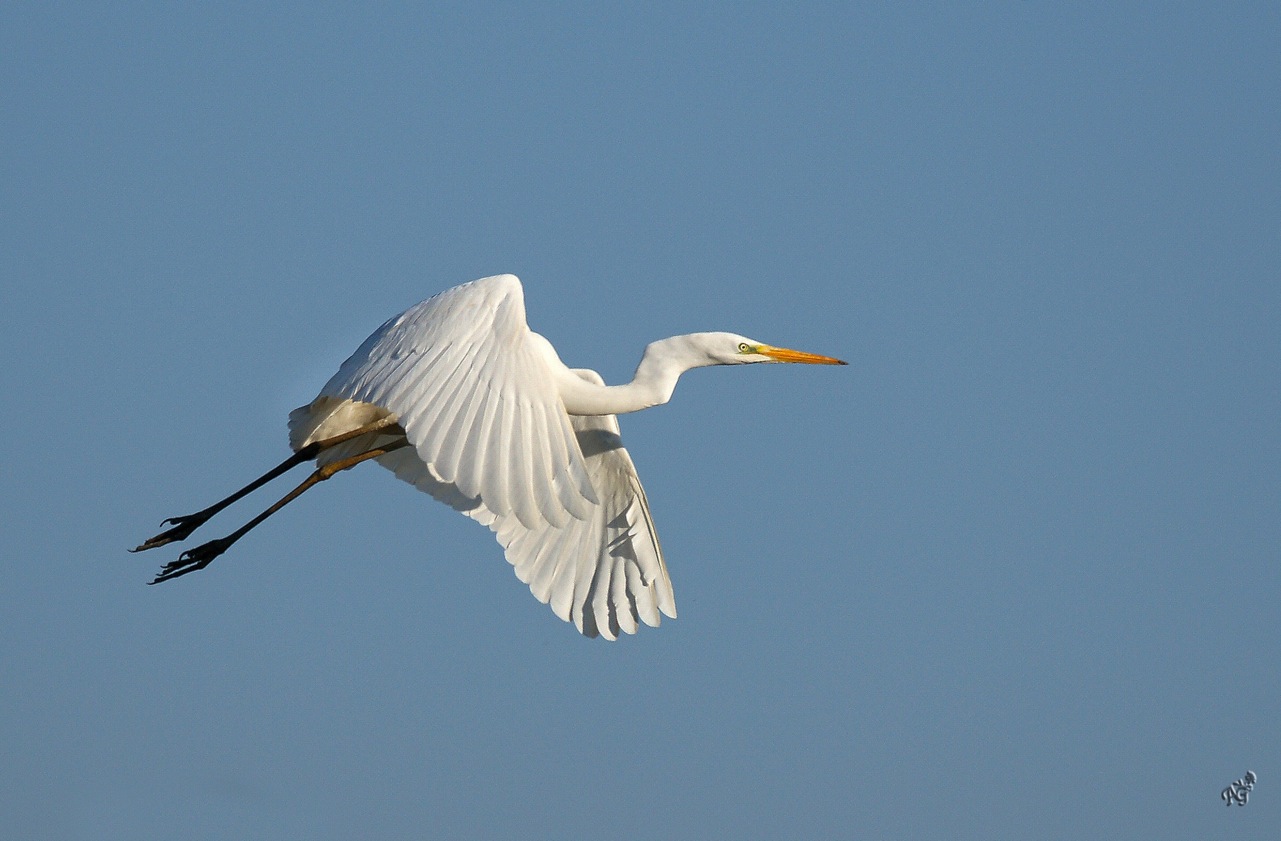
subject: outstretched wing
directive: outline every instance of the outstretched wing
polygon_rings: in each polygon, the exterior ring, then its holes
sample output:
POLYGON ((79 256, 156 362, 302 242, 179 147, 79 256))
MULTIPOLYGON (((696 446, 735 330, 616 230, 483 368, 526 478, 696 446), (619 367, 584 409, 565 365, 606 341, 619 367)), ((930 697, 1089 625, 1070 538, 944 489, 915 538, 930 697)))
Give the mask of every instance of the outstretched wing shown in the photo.
POLYGON ((572 621, 583 635, 615 640, 620 632, 635 633, 641 622, 658 627, 662 614, 676 618, 674 595, 645 496, 630 457, 622 446, 614 416, 571 417, 585 462, 599 500, 587 518, 570 520, 559 526, 547 523, 529 529, 511 514, 497 515, 480 500, 466 497, 454 485, 442 481, 410 450, 398 450, 377 459, 400 478, 492 529, 520 580, 528 584, 533 594, 563 620, 572 621))
MULTIPOLYGON (((476 281, 439 294, 385 323, 340 369, 320 394, 370 403, 396 413, 412 447, 386 454, 377 460, 401 478, 492 529, 519 578, 563 620, 572 621, 584 635, 616 638, 620 631, 634 634, 640 622, 658 626, 661 612, 675 618, 674 598, 645 497, 613 416, 569 417, 562 406, 547 359, 530 338, 519 280, 507 275, 476 281)), ((584 379, 603 385, 594 372, 578 371, 584 379)))
POLYGON ((452 484, 463 496, 480 502, 498 515, 512 515, 529 528, 588 517, 598 501, 549 367, 527 328, 520 282, 512 275, 501 275, 449 289, 391 319, 365 341, 323 388, 320 394, 373 404, 395 413, 417 455, 441 481, 452 484))
MULTIPOLYGON (((550 598, 559 616, 566 606, 580 631, 594 637, 593 629, 613 640, 620 630, 635 634, 638 620, 655 628, 660 622, 660 613, 676 618, 674 594, 646 497, 629 454, 623 447, 615 415, 570 417, 600 501, 594 516, 582 526, 568 523, 567 530, 582 530, 575 538, 583 548, 567 557, 577 559, 569 565, 546 551, 542 541, 531 534, 517 534, 505 551, 520 577, 542 601, 550 598), (558 577, 574 577, 574 597, 566 598, 568 587, 558 583, 558 577), (591 576, 585 594, 581 585, 591 576)), ((576 370, 584 378, 603 386, 603 381, 592 371, 576 370)))

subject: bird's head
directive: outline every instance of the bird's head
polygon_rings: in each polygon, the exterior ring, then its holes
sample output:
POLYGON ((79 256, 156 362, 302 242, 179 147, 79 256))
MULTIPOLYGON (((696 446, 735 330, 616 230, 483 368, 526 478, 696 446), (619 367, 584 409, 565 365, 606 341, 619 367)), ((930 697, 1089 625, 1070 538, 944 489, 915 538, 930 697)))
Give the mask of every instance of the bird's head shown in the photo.
POLYGON ((774 346, 732 333, 700 333, 689 337, 708 358, 708 364, 717 365, 781 362, 809 364, 846 365, 844 361, 835 358, 774 346))

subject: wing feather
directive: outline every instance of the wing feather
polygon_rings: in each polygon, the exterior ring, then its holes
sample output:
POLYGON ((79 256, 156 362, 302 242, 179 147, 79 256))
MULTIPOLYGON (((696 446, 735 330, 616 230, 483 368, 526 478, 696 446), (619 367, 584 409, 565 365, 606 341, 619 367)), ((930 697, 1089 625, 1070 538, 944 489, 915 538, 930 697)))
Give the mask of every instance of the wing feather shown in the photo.
MULTIPOLYGON (((343 364, 320 396, 371 403, 395 414, 412 446, 381 456, 377 461, 401 478, 493 530, 518 578, 563 620, 572 621, 584 635, 615 639, 620 632, 636 633, 638 622, 658 626, 661 614, 676 617, 672 588, 644 493, 613 416, 571 417, 565 412, 547 356, 526 326, 522 291, 518 279, 508 275, 484 279, 443 292, 386 322, 343 364)), ((594 372, 575 371, 584 380, 604 385, 594 372)))
MULTIPOLYGON (((562 443, 558 437, 554 439, 549 433, 549 428, 545 408, 531 405, 529 413, 530 434, 535 441, 545 442, 545 446, 531 448, 531 456, 536 460, 531 469, 531 476, 551 475, 554 471, 551 465, 565 454, 555 452, 555 443, 562 443)), ((559 504, 557 490, 553 487, 535 493, 535 499, 544 518, 551 526, 559 528, 566 523, 565 509, 559 504)))
POLYGON ((637 627, 626 585, 625 559, 618 557, 612 557, 612 569, 610 582, 612 615, 614 621, 622 631, 632 634, 636 633, 637 627))
POLYGON ((386 322, 346 361, 321 394, 376 404, 397 414, 420 458, 468 497, 486 497, 497 513, 511 513, 515 504, 523 521, 530 523, 541 518, 530 492, 511 497, 511 488, 552 488, 558 475, 576 478, 569 493, 556 493, 555 500, 572 517, 588 516, 596 496, 577 451, 568 447, 574 433, 560 404, 554 378, 525 323, 523 296, 518 280, 510 275, 488 278, 446 291, 386 322), (547 431, 561 440, 558 462, 547 461, 548 475, 519 477, 518 472, 543 462, 530 456, 528 448, 545 445, 528 436, 514 437, 514 415, 522 404, 556 407, 558 422, 547 431), (455 425, 460 410, 452 396, 459 394, 469 377, 486 385, 485 411, 468 415, 470 422, 455 425), (440 457, 459 447, 471 447, 481 440, 487 468, 475 471, 464 469, 469 458, 459 458, 457 475, 440 472, 445 460, 440 457))

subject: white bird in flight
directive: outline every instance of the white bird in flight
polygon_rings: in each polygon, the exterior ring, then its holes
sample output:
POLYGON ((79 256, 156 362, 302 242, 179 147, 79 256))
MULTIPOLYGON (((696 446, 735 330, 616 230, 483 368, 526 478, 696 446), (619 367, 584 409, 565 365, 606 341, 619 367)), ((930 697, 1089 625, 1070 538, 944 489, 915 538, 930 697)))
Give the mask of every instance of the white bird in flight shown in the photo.
POLYGON ((620 632, 635 633, 639 622, 658 627, 661 613, 676 618, 673 591, 643 488, 621 440, 616 415, 667 403, 681 374, 696 367, 771 362, 845 365, 841 360, 773 346, 730 333, 712 332, 676 336, 648 344, 631 383, 608 387, 596 372, 565 367, 550 342, 527 327, 522 288, 515 275, 498 275, 448 289, 388 320, 361 345, 309 404, 290 412, 289 431, 293 456, 232 495, 197 513, 165 520, 174 526, 130 551, 138 552, 184 539, 222 509, 298 465, 315 460, 315 472, 283 498, 235 532, 186 551, 162 569, 152 584, 202 569, 254 527, 315 484, 371 458, 421 490, 492 529, 520 580, 562 620, 572 621, 584 636, 616 639, 620 632))

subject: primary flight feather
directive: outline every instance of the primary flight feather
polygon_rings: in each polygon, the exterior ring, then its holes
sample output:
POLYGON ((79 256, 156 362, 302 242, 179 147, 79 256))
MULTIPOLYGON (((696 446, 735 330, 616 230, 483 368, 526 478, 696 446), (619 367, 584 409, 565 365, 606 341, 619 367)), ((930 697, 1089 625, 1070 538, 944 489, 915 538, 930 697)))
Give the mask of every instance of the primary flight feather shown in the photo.
POLYGON ((138 552, 182 539, 223 508, 296 465, 315 459, 317 470, 289 494, 236 532, 182 553, 152 583, 169 580, 204 567, 239 538, 314 484, 366 460, 375 460, 402 479, 492 529, 519 578, 563 620, 572 621, 583 635, 611 638, 676 615, 672 588, 645 496, 632 461, 621 443, 616 415, 668 402, 680 374, 695 367, 763 362, 846 364, 840 360, 771 346, 731 333, 698 333, 664 339, 648 345, 631 383, 608 387, 594 371, 565 367, 549 342, 526 326, 522 286, 514 275, 498 275, 446 290, 387 321, 344 363, 311 403, 290 413, 289 426, 293 456, 242 490, 198 513, 165 521, 174 525, 133 550, 138 552))

